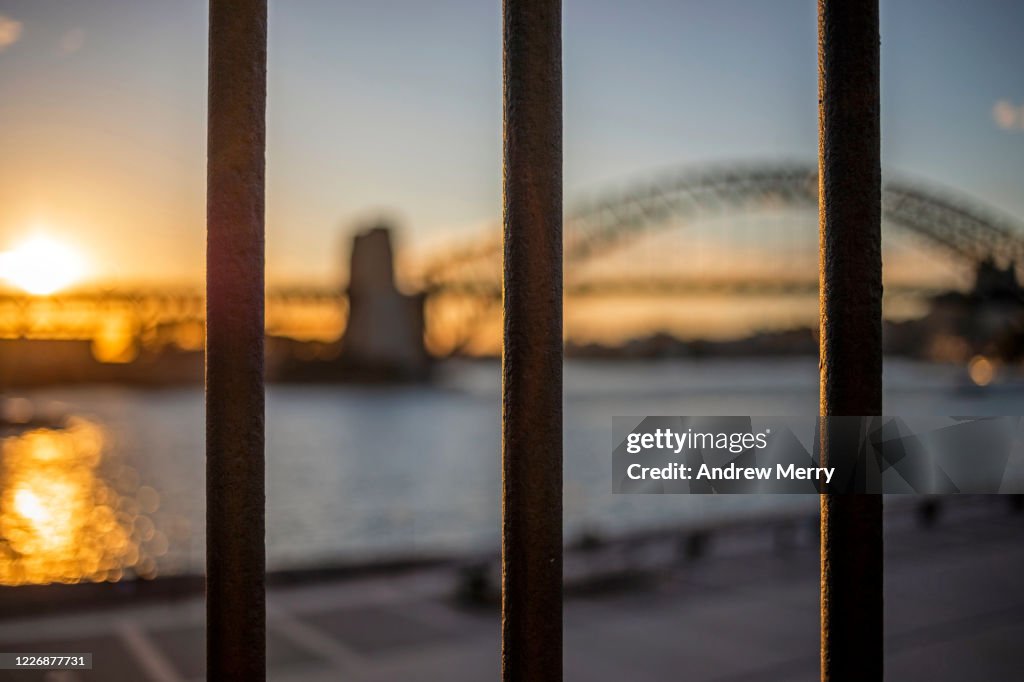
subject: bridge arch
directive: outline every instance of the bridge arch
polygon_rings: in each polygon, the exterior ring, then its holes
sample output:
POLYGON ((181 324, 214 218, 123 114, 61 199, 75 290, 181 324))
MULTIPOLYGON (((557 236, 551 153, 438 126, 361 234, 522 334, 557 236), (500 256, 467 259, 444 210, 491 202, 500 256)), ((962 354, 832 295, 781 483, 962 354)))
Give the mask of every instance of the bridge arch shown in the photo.
MULTIPOLYGON (((816 165, 797 163, 763 163, 727 165, 671 171, 580 204, 566 214, 565 259, 567 270, 632 238, 670 225, 671 218, 693 218, 725 211, 742 211, 772 206, 815 208, 818 194, 816 165)), ((883 183, 883 224, 915 235, 957 262, 976 266, 989 261, 1004 267, 1024 263, 1024 229, 1016 221, 957 192, 914 180, 896 179, 883 183)), ((423 271, 424 288, 429 291, 454 289, 486 295, 499 295, 500 240, 491 238, 435 259, 423 271)))
MULTIPOLYGON (((769 208, 817 209, 817 165, 804 163, 739 163, 667 171, 572 206, 565 216, 566 295, 585 296, 629 293, 642 295, 739 294, 785 296, 817 293, 816 269, 790 281, 765 279, 741 273, 737 281, 678 281, 653 278, 631 281, 590 281, 581 266, 640 237, 675 227, 679 221, 699 220, 733 212, 748 212, 769 208)), ((895 178, 884 182, 882 213, 884 230, 905 233, 962 274, 947 286, 888 281, 886 295, 913 299, 966 285, 970 274, 978 272, 983 264, 1009 267, 1024 266, 1024 227, 982 203, 956 192, 911 179, 895 178)), ((496 328, 501 296, 501 253, 500 228, 483 238, 446 252, 423 267, 418 284, 427 294, 427 341, 436 353, 456 352, 472 343, 482 329, 496 328), (453 338, 435 339, 433 329, 458 328, 453 338)))

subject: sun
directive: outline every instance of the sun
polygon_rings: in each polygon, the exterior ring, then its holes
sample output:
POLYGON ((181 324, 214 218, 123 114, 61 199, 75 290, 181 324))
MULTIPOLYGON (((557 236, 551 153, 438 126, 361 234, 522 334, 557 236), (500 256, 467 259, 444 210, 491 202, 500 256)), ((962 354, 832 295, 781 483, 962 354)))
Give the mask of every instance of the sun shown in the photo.
POLYGON ((85 264, 81 254, 67 244, 43 234, 37 234, 18 244, 10 250, 0 253, 0 277, 16 287, 34 295, 45 295, 54 293, 79 281, 85 272, 85 264))

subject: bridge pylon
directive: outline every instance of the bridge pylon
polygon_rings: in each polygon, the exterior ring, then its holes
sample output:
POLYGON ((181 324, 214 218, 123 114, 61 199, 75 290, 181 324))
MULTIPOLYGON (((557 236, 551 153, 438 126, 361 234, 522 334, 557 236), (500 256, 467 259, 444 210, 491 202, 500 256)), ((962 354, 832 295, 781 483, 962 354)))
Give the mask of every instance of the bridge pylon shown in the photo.
POLYGON ((425 377, 429 370, 430 358, 424 346, 424 293, 405 294, 396 287, 394 272, 394 257, 389 226, 379 224, 355 235, 352 241, 348 287, 349 317, 341 344, 340 363, 353 375, 370 379, 413 379, 425 377))

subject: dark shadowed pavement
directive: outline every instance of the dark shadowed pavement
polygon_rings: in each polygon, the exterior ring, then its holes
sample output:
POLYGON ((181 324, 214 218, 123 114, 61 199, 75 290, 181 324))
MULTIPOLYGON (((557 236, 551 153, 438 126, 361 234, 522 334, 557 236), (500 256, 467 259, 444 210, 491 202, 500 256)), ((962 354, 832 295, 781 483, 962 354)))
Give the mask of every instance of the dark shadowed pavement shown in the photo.
MULTIPOLYGON (((818 555, 809 521, 784 543, 768 527, 714 535, 701 558, 672 561, 639 581, 607 581, 589 590, 575 590, 565 604, 565 679, 583 681, 624 680, 639 682, 681 679, 738 682, 780 682, 818 679, 818 555)), ((1005 499, 992 497, 946 506, 933 526, 924 528, 910 509, 892 509, 886 515, 886 678, 893 680, 1017 680, 1024 666, 1024 514, 1012 514, 1005 499)), ((461 606, 452 598, 458 578, 450 569, 429 569, 397 577, 375 577, 274 589, 269 594, 268 666, 270 679, 284 681, 495 680, 499 673, 499 621, 495 608, 461 606)), ((66 682, 80 680, 172 682, 203 679, 203 602, 193 596, 181 601, 57 616, 0 620, 0 651, 93 652, 93 672, 0 672, 0 679, 66 682)))

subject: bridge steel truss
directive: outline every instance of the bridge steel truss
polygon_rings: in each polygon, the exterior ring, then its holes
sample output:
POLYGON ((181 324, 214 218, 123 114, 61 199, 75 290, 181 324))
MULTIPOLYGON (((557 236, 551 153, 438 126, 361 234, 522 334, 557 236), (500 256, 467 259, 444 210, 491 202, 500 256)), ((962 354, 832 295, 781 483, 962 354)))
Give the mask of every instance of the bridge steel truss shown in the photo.
MULTIPOLYGON (((574 282, 570 276, 573 269, 640 236, 670 228, 675 220, 692 220, 725 213, 777 208, 818 209, 818 171, 814 165, 799 163, 737 163, 732 165, 671 171, 580 204, 565 216, 565 255, 568 287, 578 286, 579 293, 594 291, 613 292, 614 282, 574 282)), ((1003 267, 1024 263, 1024 228, 1018 222, 958 192, 899 177, 883 184, 882 217, 886 225, 914 236, 953 261, 972 267, 989 260, 1003 267)), ((422 271, 423 288, 429 292, 455 292, 497 299, 501 292, 497 271, 501 245, 487 239, 476 244, 452 251, 430 262, 422 271)), ((814 282, 747 282, 739 278, 732 282, 713 282, 704 290, 699 283, 665 282, 647 289, 673 290, 678 293, 736 290, 759 291, 767 284, 770 290, 785 293, 808 293, 814 282)), ((895 287, 897 293, 935 293, 931 287, 895 287)), ((640 288, 633 279, 627 288, 640 288)))
MULTIPOLYGON (((791 163, 737 163, 706 168, 686 168, 670 171, 579 204, 565 215, 565 297, 574 298, 605 296, 676 297, 714 295, 778 297, 817 295, 819 287, 816 273, 770 278, 739 273, 711 278, 642 276, 604 278, 576 276, 589 261, 641 237, 674 227, 678 223, 731 213, 783 208, 816 210, 818 206, 818 170, 813 164, 791 163)), ((990 261, 1002 267, 1024 265, 1024 226, 961 193, 898 177, 882 186, 882 220, 892 231, 908 235, 928 251, 971 272, 984 262, 990 261)), ((421 268, 417 285, 433 297, 450 297, 473 302, 460 322, 459 337, 447 350, 455 353, 471 344, 481 328, 495 319, 502 295, 500 243, 487 236, 461 248, 450 249, 421 268)), ((948 284, 888 282, 883 292, 887 298, 927 298, 963 285, 963 281, 948 284)))

